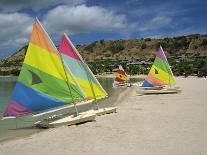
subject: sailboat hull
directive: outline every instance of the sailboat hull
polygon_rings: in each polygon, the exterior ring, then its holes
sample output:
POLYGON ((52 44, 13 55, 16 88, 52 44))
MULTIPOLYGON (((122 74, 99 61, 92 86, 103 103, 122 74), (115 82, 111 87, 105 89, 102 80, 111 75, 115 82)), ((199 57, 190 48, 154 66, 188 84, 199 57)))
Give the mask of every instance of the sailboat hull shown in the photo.
POLYGON ((53 121, 49 123, 41 122, 37 122, 35 125, 40 128, 52 128, 61 126, 66 125, 70 126, 71 125, 79 124, 91 121, 95 121, 96 115, 96 114, 93 110, 89 110, 91 111, 88 111, 80 113, 76 116, 71 115, 57 120, 53 121))
POLYGON ((112 113, 116 113, 117 111, 117 107, 108 107, 104 108, 101 108, 97 110, 94 110, 97 116, 99 116, 112 113))
POLYGON ((137 90, 137 94, 142 95, 159 94, 174 94, 182 92, 181 91, 181 89, 175 88, 164 88, 162 89, 141 89, 137 90))
POLYGON ((133 86, 129 83, 113 83, 113 88, 124 87, 130 87, 133 86))

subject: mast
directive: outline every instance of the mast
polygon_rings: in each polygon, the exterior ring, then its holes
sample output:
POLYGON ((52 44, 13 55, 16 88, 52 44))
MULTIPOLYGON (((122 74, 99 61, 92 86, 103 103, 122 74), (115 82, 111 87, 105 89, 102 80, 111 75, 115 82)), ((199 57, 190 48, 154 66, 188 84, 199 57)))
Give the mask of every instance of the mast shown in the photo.
POLYGON ((53 47, 56 51, 54 51, 58 53, 57 54, 59 57, 61 61, 64 71, 67 83, 68 89, 69 89, 72 100, 72 102, 74 106, 76 114, 77 116, 79 114, 77 108, 76 104, 74 100, 74 98, 72 94, 72 89, 69 83, 68 75, 67 74, 64 63, 63 62, 61 54, 59 52, 49 36, 39 21, 37 17, 36 19, 37 21, 40 25, 43 30, 47 36, 53 47))
POLYGON ((64 35, 69 42, 72 47, 76 53, 80 58, 83 64, 84 70, 86 73, 87 77, 89 81, 90 86, 92 91, 93 97, 94 97, 97 108, 99 109, 99 107, 97 101, 97 100, 94 89, 92 84, 91 79, 88 74, 86 70, 85 63, 84 63, 82 58, 75 49, 75 48, 72 43, 69 39, 65 33, 64 34, 64 35))
POLYGON ((105 90, 102 88, 100 84, 97 80, 93 75, 93 74, 87 65, 84 61, 82 57, 72 43, 65 33, 64 34, 65 38, 66 38, 74 50, 74 51, 79 57, 82 63, 81 65, 82 65, 89 81, 90 86, 92 91, 93 97, 94 97, 97 108, 98 109, 99 109, 99 105, 98 105, 96 96, 92 82, 90 74, 91 74, 96 81, 99 86, 104 93, 106 94, 105 90), (88 72, 89 70, 89 74, 88 72))
MULTIPOLYGON (((66 67, 70 74, 71 74, 71 76, 76 85, 76 84, 81 92, 84 98, 86 98, 86 95, 80 86, 79 83, 77 81, 74 77, 73 73, 71 71, 70 68, 67 65, 64 66, 66 67)), ((65 64, 64 60, 63 62, 65 64)), ((61 55, 61 54, 60 54, 61 55)), ((62 56, 61 57, 62 57, 62 56)))
POLYGON ((77 108, 76 104, 74 100, 74 98, 72 94, 72 89, 69 83, 68 75, 67 74, 65 66, 63 61, 62 56, 59 52, 60 51, 57 51, 60 57, 64 70, 64 71, 66 78, 68 87, 72 98, 72 102, 74 105, 75 111, 77 116, 79 114, 77 108))

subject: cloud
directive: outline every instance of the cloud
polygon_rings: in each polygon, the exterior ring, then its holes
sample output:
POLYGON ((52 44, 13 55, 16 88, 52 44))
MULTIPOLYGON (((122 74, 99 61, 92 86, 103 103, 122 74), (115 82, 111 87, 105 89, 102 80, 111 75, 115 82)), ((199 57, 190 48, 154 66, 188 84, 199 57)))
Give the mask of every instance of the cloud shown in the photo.
MULTIPOLYGON (((42 19, 42 23, 48 33, 54 36, 63 32, 74 34, 89 32, 110 32, 114 30, 126 29, 127 25, 126 22, 126 18, 124 15, 115 13, 116 12, 106 9, 99 6, 94 6, 78 5, 74 6, 60 5, 55 8, 50 10, 46 14, 42 19)), ((29 37, 31 35, 32 25, 34 22, 34 17, 28 14, 24 13, 15 12, 13 13, 0 13, 0 47, 1 51, 0 52, 9 50, 9 51, 13 50, 15 51, 28 43, 29 37)))
POLYGON ((9 13, 11 14, 0 13, 0 34, 0 49, 2 50, 4 49, 17 47, 19 48, 24 45, 28 42, 29 36, 31 32, 33 20, 33 18, 26 14, 20 13, 9 13))
POLYGON ((75 6, 69 7, 71 6, 62 5, 50 10, 44 18, 44 24, 50 31, 57 32, 66 32, 71 34, 75 34, 85 32, 106 32, 115 30, 119 29, 123 29, 127 27, 125 15, 120 14, 116 14, 116 13, 110 10, 108 10, 99 6, 91 6, 81 5, 75 6))
POLYGON ((126 32, 131 33, 140 33, 151 32, 153 30, 157 30, 157 31, 161 28, 165 28, 170 26, 171 27, 172 18, 167 16, 161 16, 163 15, 159 16, 160 15, 156 16, 147 20, 143 20, 145 21, 131 23, 129 26, 129 30, 126 32))
POLYGON ((145 24, 144 29, 144 30, 153 29, 158 29, 162 27, 166 26, 171 23, 172 19, 170 17, 164 16, 159 16, 152 18, 150 22, 149 20, 149 22, 145 24))
POLYGON ((204 0, 193 0, 183 1, 177 0, 164 2, 160 0, 156 1, 136 0, 129 0, 125 2, 116 3, 117 1, 106 2, 104 1, 100 2, 96 1, 89 3, 89 0, 0 0, 0 52, 7 48, 11 48, 15 51, 23 45, 24 45, 28 42, 35 16, 39 16, 47 32, 53 36, 52 40, 59 41, 59 34, 63 32, 70 34, 74 34, 75 36, 88 35, 86 41, 89 37, 91 41, 100 38, 115 38, 146 37, 153 36, 157 37, 162 36, 168 36, 187 33, 206 33, 206 23, 203 21, 207 2, 204 0))
POLYGON ((32 8, 35 11, 37 11, 41 9, 60 4, 69 4, 70 6, 79 5, 77 4, 81 4, 86 1, 84 0, 1 0, 0 3, 0 11, 3 12, 13 12, 18 11, 22 9, 28 8, 32 8))

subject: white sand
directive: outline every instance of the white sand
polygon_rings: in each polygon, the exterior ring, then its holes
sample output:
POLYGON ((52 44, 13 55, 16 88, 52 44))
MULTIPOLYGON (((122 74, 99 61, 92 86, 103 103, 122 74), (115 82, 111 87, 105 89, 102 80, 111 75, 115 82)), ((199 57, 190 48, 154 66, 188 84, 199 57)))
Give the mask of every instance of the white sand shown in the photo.
POLYGON ((135 88, 130 88, 119 97, 118 102, 118 113, 97 117, 97 121, 75 126, 67 127, 67 126, 49 130, 33 135, 29 137, 10 141, 0 144, 0 155, 28 155, 32 154, 37 155, 109 155, 107 154, 116 155, 207 155, 207 79, 189 78, 186 79, 178 78, 178 84, 183 88, 182 94, 161 95, 137 96, 135 92, 135 88))

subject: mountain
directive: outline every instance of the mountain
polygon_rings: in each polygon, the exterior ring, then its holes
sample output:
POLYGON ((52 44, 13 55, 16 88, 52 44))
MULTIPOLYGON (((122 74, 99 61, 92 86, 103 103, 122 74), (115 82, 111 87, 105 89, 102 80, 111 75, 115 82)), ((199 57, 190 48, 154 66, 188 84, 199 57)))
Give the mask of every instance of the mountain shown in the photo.
POLYGON ((78 49, 86 60, 90 60, 91 61, 95 59, 113 59, 120 60, 127 59, 129 60, 134 58, 135 59, 142 58, 140 59, 149 58, 154 58, 155 54, 157 48, 161 45, 166 53, 166 55, 176 56, 185 55, 207 55, 207 35, 205 35, 193 34, 193 35, 174 37, 173 38, 155 39, 148 38, 142 39, 116 40, 111 40, 103 41, 105 40, 96 41, 90 44, 86 45, 78 45, 78 49))
MULTIPOLYGON (((207 35, 193 34, 186 36, 181 36, 170 38, 157 39, 145 38, 138 39, 120 40, 102 40, 93 42, 89 44, 83 45, 77 45, 78 50, 87 62, 91 62, 99 60, 130 60, 137 59, 141 60, 152 59, 156 56, 155 55, 156 50, 161 44, 167 56, 171 56, 175 57, 182 56, 188 56, 192 57, 197 56, 207 56, 207 35)), ((0 61, 0 75, 4 75, 13 74, 18 75, 21 66, 28 46, 23 46, 19 51, 3 60, 0 61)))
POLYGON ((26 51, 28 46, 25 46, 23 47, 19 50, 13 54, 4 59, 0 61, 0 75, 8 75, 12 74, 14 75, 18 75, 22 64, 25 56, 26 51))

